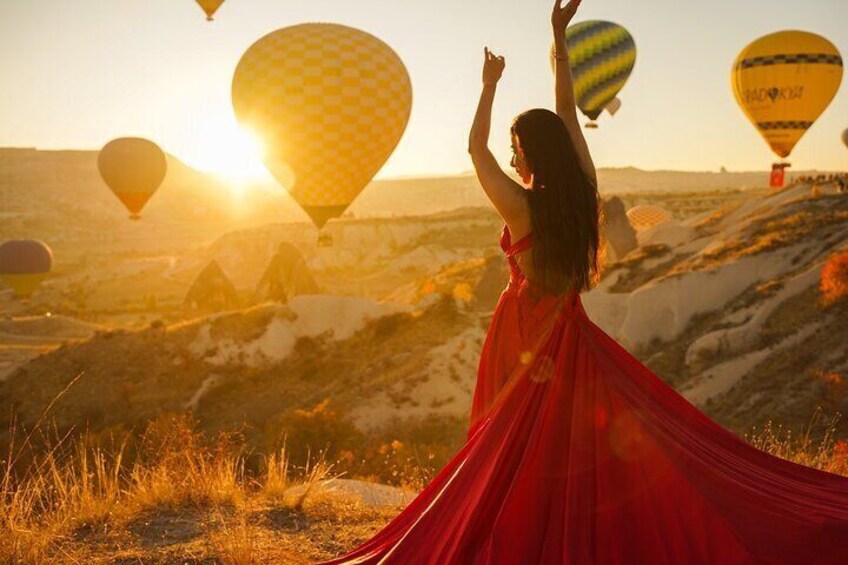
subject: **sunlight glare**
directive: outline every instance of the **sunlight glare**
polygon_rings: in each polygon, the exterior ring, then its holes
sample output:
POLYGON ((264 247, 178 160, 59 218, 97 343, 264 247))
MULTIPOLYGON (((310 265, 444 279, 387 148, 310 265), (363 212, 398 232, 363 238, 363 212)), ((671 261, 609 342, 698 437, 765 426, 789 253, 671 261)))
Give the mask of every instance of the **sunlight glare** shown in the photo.
POLYGON ((195 131, 191 148, 185 151, 185 163, 200 171, 219 175, 228 185, 235 194, 245 191, 252 181, 274 181, 261 161, 265 149, 257 136, 241 127, 233 120, 210 120, 195 131))

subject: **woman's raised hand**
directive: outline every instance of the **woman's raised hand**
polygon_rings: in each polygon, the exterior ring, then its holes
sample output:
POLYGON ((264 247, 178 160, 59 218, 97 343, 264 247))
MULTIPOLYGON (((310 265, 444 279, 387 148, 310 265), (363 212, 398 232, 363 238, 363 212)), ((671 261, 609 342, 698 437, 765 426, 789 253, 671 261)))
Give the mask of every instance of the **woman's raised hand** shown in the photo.
POLYGON ((484 50, 483 83, 486 85, 495 85, 500 79, 505 67, 505 60, 503 56, 497 56, 486 48, 484 50))
POLYGON ((571 21, 581 3, 581 0, 569 0, 565 6, 561 6, 563 0, 555 0, 551 20, 555 32, 560 33, 564 33, 567 27, 571 21))

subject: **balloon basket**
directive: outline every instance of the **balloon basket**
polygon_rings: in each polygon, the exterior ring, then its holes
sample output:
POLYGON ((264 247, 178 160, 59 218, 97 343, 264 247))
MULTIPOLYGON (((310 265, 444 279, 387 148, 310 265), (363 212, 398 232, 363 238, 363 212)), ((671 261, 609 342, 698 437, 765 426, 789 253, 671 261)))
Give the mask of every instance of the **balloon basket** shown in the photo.
POLYGON ((318 237, 317 242, 318 247, 329 247, 333 246, 334 242, 332 236, 328 233, 319 233, 318 237))
POLYGON ((128 218, 134 221, 139 221, 141 218, 142 217, 138 214, 131 214, 128 218))
POLYGON ((595 122, 594 121, 586 123, 585 128, 590 129, 598 129, 598 124, 595 122))
POLYGON ((770 188, 779 189, 784 187, 785 179, 785 169, 791 167, 791 164, 786 162, 782 162, 778 163, 773 163, 769 184, 770 188))

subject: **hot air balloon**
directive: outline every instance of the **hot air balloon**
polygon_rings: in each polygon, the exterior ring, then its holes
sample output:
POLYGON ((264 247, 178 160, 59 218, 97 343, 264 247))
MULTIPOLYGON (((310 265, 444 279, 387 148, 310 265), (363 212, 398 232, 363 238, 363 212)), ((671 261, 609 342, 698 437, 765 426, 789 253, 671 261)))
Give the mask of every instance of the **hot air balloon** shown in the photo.
POLYGON ((213 21, 213 16, 220 6, 223 4, 224 0, 196 0, 205 13, 207 17, 207 21, 213 21))
POLYGON ((761 37, 744 48, 735 61, 732 71, 732 88, 737 101, 746 115, 765 139, 775 154, 782 158, 788 157, 796 144, 832 101, 841 83, 843 72, 843 61, 838 51, 830 41, 816 34, 800 31, 782 31, 761 37))
POLYGON ((0 245, 0 277, 20 298, 27 300, 48 275, 52 266, 52 253, 50 249, 45 243, 35 240, 9 240, 0 245))
POLYGON ((273 175, 310 217, 319 230, 331 219, 339 217, 382 167, 397 145, 407 125, 411 110, 412 92, 410 78, 402 61, 390 47, 374 36, 359 30, 336 24, 302 24, 277 30, 259 39, 241 57, 233 77, 232 100, 237 119, 243 127, 257 134, 264 146, 263 162, 273 175))
MULTIPOLYGON (((628 31, 619 25, 608 21, 591 20, 574 24, 566 29, 566 38, 577 106, 590 120, 586 127, 597 128, 596 120, 605 108, 613 115, 618 110, 621 103, 615 98, 628 79, 634 67, 636 58, 636 48, 634 40, 628 31)), ((551 47, 551 66, 555 69, 555 48, 551 47)))
POLYGON ((605 106, 605 110, 607 110, 613 117, 617 113, 621 106, 621 102, 619 98, 614 98, 605 106))
POLYGON ((167 169, 166 155, 154 142, 140 138, 118 138, 107 143, 100 151, 98 157, 98 167, 102 178, 131 213, 130 219, 140 220, 140 213, 145 204, 156 191, 164 179, 167 169))
POLYGON ((845 129, 842 133, 842 139, 844 146, 845 144, 847 148, 848 146, 848 129, 845 129))
POLYGON ((627 211, 627 216, 630 223, 637 231, 645 230, 657 225, 670 221, 672 218, 671 214, 663 208, 655 205, 644 204, 635 206, 627 211))

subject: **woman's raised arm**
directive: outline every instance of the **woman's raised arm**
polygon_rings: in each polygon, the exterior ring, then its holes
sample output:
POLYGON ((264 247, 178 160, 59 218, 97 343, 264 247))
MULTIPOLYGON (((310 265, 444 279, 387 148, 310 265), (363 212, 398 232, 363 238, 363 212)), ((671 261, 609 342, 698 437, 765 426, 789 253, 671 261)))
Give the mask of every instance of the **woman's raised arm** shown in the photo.
POLYGON ((565 6, 561 7, 562 0, 555 0, 551 19, 554 37, 555 53, 556 112, 564 122, 575 147, 582 166, 587 175, 597 184, 597 174, 577 116, 576 104, 574 93, 573 83, 565 36, 566 29, 581 4, 581 0, 570 0, 565 6))
POLYGON ((469 136, 469 149, 477 175, 482 187, 505 222, 509 225, 519 225, 524 215, 526 205, 521 186, 510 178, 501 168, 488 147, 488 141, 490 132, 492 108, 497 84, 501 77, 505 66, 505 59, 501 56, 496 56, 486 48, 484 52, 483 87, 474 121, 469 136))

